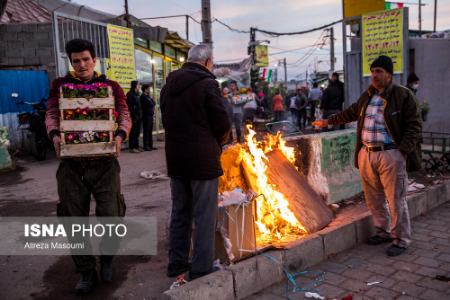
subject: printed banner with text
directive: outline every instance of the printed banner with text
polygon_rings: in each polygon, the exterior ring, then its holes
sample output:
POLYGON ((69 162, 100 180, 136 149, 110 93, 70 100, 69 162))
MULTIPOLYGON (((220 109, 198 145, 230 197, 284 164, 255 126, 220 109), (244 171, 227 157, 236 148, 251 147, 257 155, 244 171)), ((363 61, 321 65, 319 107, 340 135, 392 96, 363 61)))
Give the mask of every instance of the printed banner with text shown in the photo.
POLYGON ((257 45, 255 48, 255 65, 258 67, 267 67, 269 64, 268 45, 257 45))
POLYGON ((135 70, 134 47, 133 30, 128 28, 108 24, 107 26, 109 47, 110 54, 109 63, 107 74, 109 78, 118 82, 122 88, 130 88, 131 81, 135 80, 135 70))
POLYGON ((378 56, 383 55, 389 56, 393 60, 394 66, 394 73, 398 74, 403 72, 403 25, 403 16, 404 12, 403 9, 395 9, 366 14, 362 16, 362 62, 363 76, 371 76, 370 65, 378 56))

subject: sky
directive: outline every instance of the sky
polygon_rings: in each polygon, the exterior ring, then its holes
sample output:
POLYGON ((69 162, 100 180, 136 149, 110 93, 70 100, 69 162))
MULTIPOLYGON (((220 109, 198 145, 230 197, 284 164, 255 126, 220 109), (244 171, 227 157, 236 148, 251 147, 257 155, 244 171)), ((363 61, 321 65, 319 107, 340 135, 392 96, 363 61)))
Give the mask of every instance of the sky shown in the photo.
MULTIPOLYGON (((216 18, 236 29, 248 31, 252 27, 278 32, 293 32, 306 30, 328 24, 342 18, 342 0, 211 0, 211 13, 212 19, 216 18)), ((258 32, 256 36, 256 40, 270 40, 269 49, 270 66, 280 65, 278 75, 283 76, 281 66, 278 62, 286 57, 288 80, 305 78, 306 71, 328 71, 330 67, 330 39, 326 37, 327 33, 320 30, 309 34, 270 38, 258 32), (311 46, 324 39, 325 43, 321 48, 311 46), (284 51, 293 49, 293 51, 278 53, 284 51)), ((199 21, 201 20, 201 0, 128 0, 129 12, 137 18, 143 18, 187 14, 199 21)), ((238 61, 246 57, 249 34, 238 33, 231 31, 216 21, 212 25, 212 33, 214 52, 214 59, 216 63, 238 61)), ((124 0, 71 0, 77 3, 110 13, 119 15, 124 13, 124 0)), ((146 21, 149 25, 166 27, 172 31, 177 31, 184 39, 186 35, 185 24, 185 18, 171 18, 146 21)), ((437 25, 437 31, 450 29, 450 0, 438 0, 437 25)), ((422 9, 422 30, 433 30, 433 22, 434 0, 421 0, 426 5, 422 9)), ((335 37, 335 44, 336 70, 342 69, 342 25, 337 23, 334 27, 335 37)), ((414 5, 419 0, 407 0, 405 5, 409 10, 409 29, 418 29, 418 5, 414 5)), ((189 40, 194 43, 202 42, 201 26, 190 19, 189 24, 189 40)), ((393 2, 402 2, 402 0, 393 0, 393 2)))

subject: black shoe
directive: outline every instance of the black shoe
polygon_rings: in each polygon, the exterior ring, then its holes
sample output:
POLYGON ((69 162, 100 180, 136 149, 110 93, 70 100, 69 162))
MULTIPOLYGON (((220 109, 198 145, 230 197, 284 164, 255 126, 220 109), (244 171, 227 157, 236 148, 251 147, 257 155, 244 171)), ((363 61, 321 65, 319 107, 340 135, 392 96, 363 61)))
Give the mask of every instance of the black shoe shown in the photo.
POLYGON ((144 147, 144 151, 151 151, 154 149, 149 147, 144 147))
POLYGON ((401 247, 397 245, 392 244, 386 251, 386 254, 391 257, 397 256, 402 254, 402 253, 406 251, 406 249, 405 247, 401 247))
POLYGON ((92 271, 82 272, 81 277, 75 288, 76 292, 81 294, 85 294, 91 292, 97 283, 98 279, 96 270, 90 270, 92 271))
POLYGON ((389 237, 384 237, 377 235, 370 237, 367 242, 367 244, 372 245, 379 245, 385 243, 391 242, 393 240, 389 237))
POLYGON ((101 272, 100 270, 101 280, 104 282, 111 282, 112 280, 113 275, 112 264, 112 260, 103 260, 105 261, 101 261, 101 272))
POLYGON ((169 263, 167 270, 167 273, 166 273, 168 277, 175 277, 182 274, 186 272, 190 269, 190 264, 176 263, 169 263))

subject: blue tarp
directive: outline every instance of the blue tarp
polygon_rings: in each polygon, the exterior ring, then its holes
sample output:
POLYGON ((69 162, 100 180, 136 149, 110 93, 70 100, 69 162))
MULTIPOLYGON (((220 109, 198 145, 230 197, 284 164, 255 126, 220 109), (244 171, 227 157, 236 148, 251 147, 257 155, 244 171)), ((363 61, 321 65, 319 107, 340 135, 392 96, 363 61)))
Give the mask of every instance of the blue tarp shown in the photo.
POLYGON ((0 70, 0 114, 19 112, 28 111, 32 111, 32 107, 29 105, 17 105, 11 96, 12 93, 18 93, 18 100, 29 102, 38 102, 43 98, 47 99, 49 92, 49 85, 48 76, 46 71, 24 70, 0 70))

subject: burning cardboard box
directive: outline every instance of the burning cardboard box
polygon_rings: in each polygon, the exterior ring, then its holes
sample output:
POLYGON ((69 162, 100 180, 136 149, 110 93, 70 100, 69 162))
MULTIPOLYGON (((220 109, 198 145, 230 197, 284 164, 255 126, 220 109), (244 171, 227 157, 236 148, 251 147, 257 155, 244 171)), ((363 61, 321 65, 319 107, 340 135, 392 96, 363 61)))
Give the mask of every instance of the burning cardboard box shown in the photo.
POLYGON ((304 176, 298 172, 294 165, 296 156, 293 148, 287 147, 280 135, 269 135, 263 142, 257 142, 253 129, 249 128, 249 133, 246 137, 246 143, 242 145, 235 145, 226 149, 222 156, 222 166, 225 174, 219 179, 219 191, 222 196, 227 192, 240 188, 245 194, 253 193, 254 197, 248 197, 246 201, 251 203, 250 207, 238 204, 226 208, 227 216, 234 208, 235 219, 226 221, 222 227, 227 229, 228 236, 222 236, 226 245, 230 243, 234 261, 248 255, 249 246, 256 245, 255 250, 269 246, 281 246, 285 243, 296 239, 302 235, 315 232, 323 228, 332 221, 333 215, 331 211, 316 192, 309 186, 304 176), (250 241, 244 246, 243 241, 250 241), (231 236, 231 232, 239 233, 231 236), (254 220, 253 224, 248 220, 254 220), (238 256, 234 255, 239 252, 238 256))

